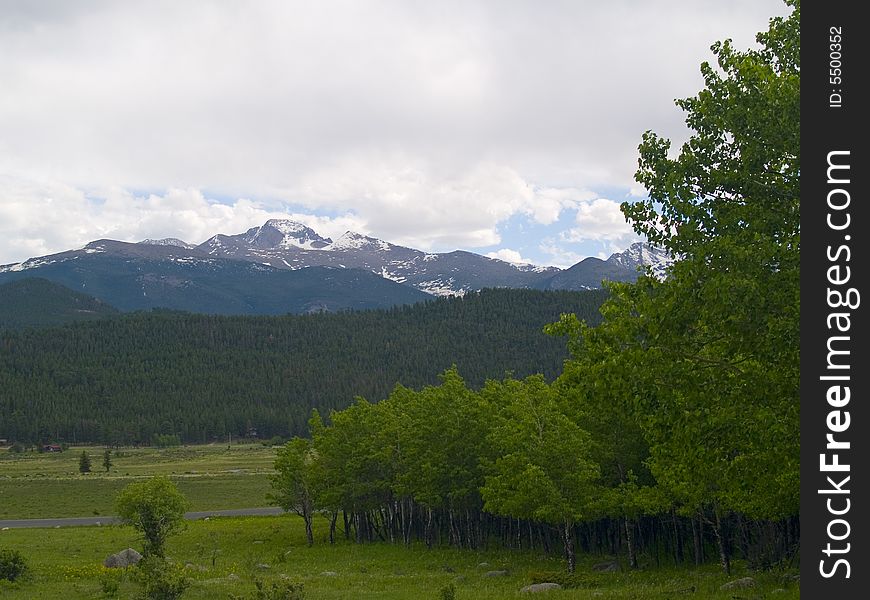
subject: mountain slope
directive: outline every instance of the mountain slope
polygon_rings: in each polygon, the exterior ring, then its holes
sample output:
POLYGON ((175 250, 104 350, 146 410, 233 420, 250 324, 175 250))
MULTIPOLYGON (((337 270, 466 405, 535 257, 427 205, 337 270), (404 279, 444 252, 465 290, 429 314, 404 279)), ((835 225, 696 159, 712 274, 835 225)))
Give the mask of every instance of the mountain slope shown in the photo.
POLYGON ((655 276, 661 278, 666 276, 668 267, 673 263, 673 259, 663 250, 654 247, 644 242, 637 242, 621 253, 615 253, 606 260, 590 257, 541 281, 537 287, 543 289, 579 290, 600 288, 603 280, 619 282, 631 282, 636 280, 639 274, 647 269, 655 276))
POLYGON ((194 311, 227 314, 264 314, 380 307, 422 300, 428 296, 460 295, 486 288, 513 288, 578 290, 600 288, 602 280, 633 281, 641 269, 649 268, 656 277, 664 277, 672 260, 666 253, 641 242, 604 260, 590 257, 564 271, 553 267, 518 265, 468 252, 427 253, 349 231, 334 241, 295 221, 274 219, 236 235, 216 235, 196 247, 174 238, 129 243, 106 240, 93 241, 81 249, 27 260, 19 264, 0 266, 0 282, 31 275, 44 277, 92 294, 125 311, 160 306, 194 311), (338 274, 336 270, 359 272, 338 274))
POLYGON ((212 314, 277 314, 379 308, 422 301, 428 298, 426 294, 361 270, 315 267, 293 271, 276 269, 262 264, 204 256, 197 251, 171 245, 149 245, 100 240, 82 249, 31 260, 0 272, 0 282, 37 276, 92 295, 109 304, 126 311, 159 307, 212 314))
POLYGON ((558 271, 554 268, 534 268, 520 266, 468 252, 459 251, 441 254, 427 253, 349 231, 335 241, 321 236, 308 227, 292 221, 273 219, 242 234, 232 235, 216 235, 197 247, 198 252, 211 256, 258 262, 282 269, 296 269, 307 266, 327 266, 364 269, 396 282, 405 284, 434 295, 454 295, 489 287, 534 287, 538 281, 558 271))
POLYGON ((73 291, 66 287, 41 278, 28 278, 0 285, 0 328, 56 325, 78 321, 106 318, 120 314, 117 309, 93 297, 73 291))

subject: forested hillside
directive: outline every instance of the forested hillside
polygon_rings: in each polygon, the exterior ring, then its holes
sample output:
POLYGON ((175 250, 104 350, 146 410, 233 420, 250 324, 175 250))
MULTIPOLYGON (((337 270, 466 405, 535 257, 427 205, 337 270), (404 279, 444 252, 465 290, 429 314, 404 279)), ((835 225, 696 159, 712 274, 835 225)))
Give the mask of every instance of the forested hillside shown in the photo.
POLYGON ((78 321, 99 319, 118 314, 117 309, 90 296, 73 291, 61 285, 39 278, 30 278, 23 280, 0 284, 0 329, 15 327, 57 325, 78 321))
POLYGON ((544 325, 559 319, 561 313, 575 312, 595 324, 605 292, 544 292, 528 290, 486 290, 478 294, 379 311, 276 317, 226 317, 169 312, 139 313, 105 321, 34 330, 0 332, 0 436, 11 440, 125 443, 150 442, 154 434, 177 434, 183 441, 204 442, 256 432, 259 437, 305 433, 311 409, 345 408, 357 395, 376 400, 386 397, 397 382, 416 387, 437 382, 437 374, 456 363, 471 386, 480 386, 488 378, 501 378, 508 370, 520 378, 537 372, 555 378, 567 354, 562 341, 541 333, 544 325))

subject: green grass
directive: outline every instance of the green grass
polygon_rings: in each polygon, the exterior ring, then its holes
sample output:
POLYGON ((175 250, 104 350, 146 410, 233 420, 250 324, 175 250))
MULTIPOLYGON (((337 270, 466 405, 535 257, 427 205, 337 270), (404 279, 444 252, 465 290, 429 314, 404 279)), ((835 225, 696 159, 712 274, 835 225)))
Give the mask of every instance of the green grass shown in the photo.
POLYGON ((0 519, 67 517, 113 514, 114 496, 126 485, 141 478, 160 474, 170 476, 192 503, 192 510, 198 511, 266 506, 266 493, 270 490, 269 479, 276 450, 260 445, 242 445, 236 446, 216 445, 161 449, 149 448, 125 449, 113 452, 111 470, 107 473, 101 468, 103 447, 74 448, 62 453, 22 453, 0 452, 0 519), (78 472, 78 458, 83 448, 91 455, 93 472, 83 475, 78 472))
MULTIPOLYGON (((230 445, 209 445, 185 446, 160 449, 151 447, 135 448, 123 448, 112 451, 112 468, 110 474, 128 476, 163 475, 190 473, 271 472, 275 456, 275 449, 258 444, 230 445)), ((0 476, 61 477, 78 476, 79 456, 84 449, 92 460, 92 476, 102 474, 103 447, 72 447, 62 453, 39 453, 31 451, 18 454, 4 450, 0 452, 0 476)))
MULTIPOLYGON (((492 600, 527 597, 518 590, 531 582, 533 572, 559 571, 564 567, 559 557, 545 557, 541 553, 503 550, 476 551, 441 548, 429 550, 419 544, 408 548, 386 544, 357 545, 342 540, 333 547, 324 542, 325 522, 316 523, 317 541, 313 548, 306 547, 301 518, 285 517, 218 518, 190 523, 187 529, 169 541, 167 555, 180 565, 191 564, 187 571, 193 582, 184 599, 211 599, 252 593, 255 578, 272 580, 285 576, 303 583, 309 600, 440 599, 439 590, 452 582, 458 599, 492 600), (486 571, 507 569, 507 577, 484 577, 486 571)), ((0 594, 5 600, 92 599, 102 597, 100 579, 106 574, 100 563, 109 554, 129 546, 140 547, 132 528, 114 526, 53 529, 0 531, 0 547, 18 548, 27 558, 31 571, 16 584, 0 583, 0 594)), ((592 575, 592 587, 548 592, 546 598, 662 600, 668 598, 694 598, 730 600, 734 597, 789 599, 799 598, 799 586, 781 573, 747 573, 739 562, 730 578, 721 573, 714 564, 700 568, 667 568, 592 575), (754 576, 759 585, 749 590, 722 591, 718 588, 728 580, 748 575, 754 576)), ((578 573, 591 573, 591 565, 602 560, 602 556, 580 556, 578 573)), ((135 585, 126 580, 122 585, 120 597, 127 598, 135 594, 135 585)))

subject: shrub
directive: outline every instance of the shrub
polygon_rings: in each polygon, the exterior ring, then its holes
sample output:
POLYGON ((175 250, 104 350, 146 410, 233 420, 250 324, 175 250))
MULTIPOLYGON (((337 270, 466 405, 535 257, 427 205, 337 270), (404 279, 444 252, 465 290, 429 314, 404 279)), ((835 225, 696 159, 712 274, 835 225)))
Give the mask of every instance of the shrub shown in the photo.
POLYGON ((106 598, 117 598, 120 590, 120 585, 123 578, 123 573, 119 573, 114 570, 102 573, 100 577, 100 584, 103 595, 106 598))
POLYGON ((303 584, 283 579, 279 581, 274 581, 268 585, 258 578, 255 582, 256 591, 246 597, 230 595, 230 600, 306 600, 303 584))
POLYGON ((27 566, 24 558, 18 550, 4 549, 0 549, 0 580, 16 581, 26 570, 27 566))
POLYGON ((451 582, 445 586, 441 588, 439 592, 439 596, 440 600, 455 600, 456 596, 455 586, 451 582))
POLYGON ((544 572, 531 572, 529 576, 532 584, 550 582, 557 583, 566 588, 592 588, 600 586, 606 581, 606 577, 599 573, 568 573, 564 571, 548 571, 544 572))
POLYGON ((144 558, 137 564, 134 578, 143 587, 142 592, 136 599, 141 600, 175 600, 180 597, 189 586, 191 582, 185 577, 183 568, 169 563, 162 557, 153 555, 144 558))

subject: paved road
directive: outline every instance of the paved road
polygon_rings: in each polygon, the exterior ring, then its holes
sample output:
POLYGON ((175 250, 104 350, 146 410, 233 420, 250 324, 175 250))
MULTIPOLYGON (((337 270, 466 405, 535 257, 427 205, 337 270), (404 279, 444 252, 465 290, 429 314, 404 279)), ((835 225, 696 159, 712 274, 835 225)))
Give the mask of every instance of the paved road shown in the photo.
MULTIPOLYGON (((0 529, 11 528, 52 528, 72 526, 88 526, 113 524, 117 522, 117 518, 109 516, 95 517, 60 518, 5 520, 0 520, 0 529)), ((220 510, 185 513, 185 519, 194 520, 217 516, 247 516, 278 515, 284 512, 280 507, 262 507, 254 508, 220 510)))

